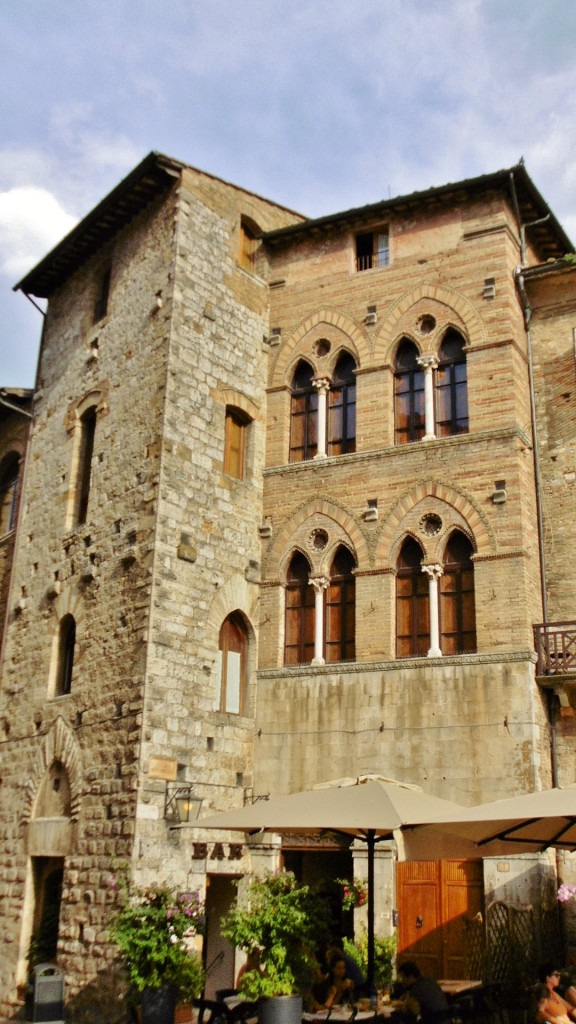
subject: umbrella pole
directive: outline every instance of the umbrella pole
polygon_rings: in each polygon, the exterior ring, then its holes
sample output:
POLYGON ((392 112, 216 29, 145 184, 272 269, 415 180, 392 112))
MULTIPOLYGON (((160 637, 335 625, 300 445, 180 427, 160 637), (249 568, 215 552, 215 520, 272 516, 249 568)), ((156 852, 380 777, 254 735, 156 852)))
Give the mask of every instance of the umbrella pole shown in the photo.
POLYGON ((368 874, 368 894, 367 917, 367 983, 368 995, 372 997, 375 987, 374 980, 375 976, 374 953, 374 921, 375 917, 374 906, 374 871, 375 849, 375 830, 369 830, 367 834, 368 874))

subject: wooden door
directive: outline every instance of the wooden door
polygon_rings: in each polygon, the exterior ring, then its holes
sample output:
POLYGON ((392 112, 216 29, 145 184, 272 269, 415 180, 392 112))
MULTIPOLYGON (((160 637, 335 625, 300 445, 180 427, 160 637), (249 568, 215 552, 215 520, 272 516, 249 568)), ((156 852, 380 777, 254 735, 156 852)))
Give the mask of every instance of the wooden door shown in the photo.
POLYGON ((398 959, 413 959, 425 975, 436 978, 466 978, 468 974, 468 930, 470 922, 483 910, 483 876, 482 861, 457 860, 429 862, 402 862, 398 864, 397 877, 399 921, 398 930, 398 959))

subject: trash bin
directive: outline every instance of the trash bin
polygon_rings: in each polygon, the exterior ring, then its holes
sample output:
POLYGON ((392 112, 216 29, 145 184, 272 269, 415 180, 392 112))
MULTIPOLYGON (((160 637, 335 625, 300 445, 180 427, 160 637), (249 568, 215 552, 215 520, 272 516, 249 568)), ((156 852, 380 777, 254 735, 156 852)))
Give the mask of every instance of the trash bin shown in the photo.
POLYGON ((26 1001, 26 1020, 41 1024, 64 1024, 64 972, 54 964, 44 963, 35 966, 31 974, 26 1001))

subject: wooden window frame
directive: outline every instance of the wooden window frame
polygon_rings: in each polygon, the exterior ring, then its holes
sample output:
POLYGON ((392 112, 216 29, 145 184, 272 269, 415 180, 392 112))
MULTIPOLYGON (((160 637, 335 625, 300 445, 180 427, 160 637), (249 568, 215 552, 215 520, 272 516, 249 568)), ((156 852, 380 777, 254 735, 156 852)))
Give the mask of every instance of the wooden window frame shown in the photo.
POLYGON ((290 439, 289 462, 309 461, 316 455, 318 448, 318 395, 311 383, 315 371, 305 360, 301 360, 295 369, 291 391, 290 422, 290 439), (311 381, 305 385, 296 383, 298 376, 304 377, 305 372, 311 381))
POLYGON ((224 474, 239 480, 245 479, 246 473, 246 456, 248 427, 251 421, 248 415, 236 407, 227 406, 225 420, 224 465, 224 474))
POLYGON ((408 345, 417 353, 417 346, 409 339, 404 339, 398 347, 394 374, 394 406, 395 428, 395 442, 397 446, 408 443, 413 443, 421 440, 425 432, 425 409, 424 370, 415 365, 403 367, 401 362, 403 349, 408 352, 408 345), (400 402, 407 395, 408 414, 406 419, 407 425, 401 425, 400 402))
POLYGON ((337 362, 331 387, 328 396, 328 425, 327 454, 331 456, 356 452, 356 379, 354 373, 356 365, 352 356, 346 353, 337 362), (336 416, 339 409, 341 424, 338 432, 335 427, 336 416), (345 368, 339 377, 339 368, 343 364, 345 368))
POLYGON ((448 538, 444 552, 443 574, 440 580, 439 607, 440 629, 440 640, 442 653, 447 656, 476 653, 477 649, 474 566, 472 560, 473 546, 468 537, 461 530, 454 530, 448 538), (458 543, 467 549, 468 555, 465 559, 451 561, 447 559, 451 546, 458 543), (451 629, 446 628, 449 618, 452 624, 451 629))
POLYGON ((314 633, 315 611, 314 588, 309 584, 311 568, 307 558, 299 552, 295 552, 288 568, 285 592, 285 618, 284 665, 310 664, 314 656, 314 633))
POLYGON ((221 712, 225 713, 243 715, 246 696, 247 666, 248 636, 246 627, 242 617, 237 611, 227 616, 220 629, 218 648, 218 674, 219 690, 218 705, 221 712), (233 665, 237 660, 237 703, 231 699, 233 674, 231 670, 233 665), (233 661, 231 655, 236 656, 233 661))
POLYGON ((325 658, 327 663, 355 661, 355 611, 356 607, 355 588, 355 577, 352 572, 356 565, 353 554, 345 547, 341 545, 336 552, 330 570, 330 582, 326 592, 324 608, 325 618, 324 638, 325 658))
POLYGON ((466 356, 463 349, 460 354, 442 358, 442 348, 445 342, 450 340, 450 335, 459 340, 463 348, 465 340, 459 332, 449 328, 444 338, 438 354, 438 366, 435 373, 435 430, 438 437, 454 436, 469 431, 467 368, 466 356), (439 416, 440 408, 444 404, 447 411, 441 420, 439 416))
POLYGON ((398 659, 422 657, 426 656, 430 646, 430 619, 428 577, 422 570, 421 564, 424 557, 424 553, 419 543, 412 537, 407 537, 403 543, 398 557, 396 569, 396 653, 398 659))

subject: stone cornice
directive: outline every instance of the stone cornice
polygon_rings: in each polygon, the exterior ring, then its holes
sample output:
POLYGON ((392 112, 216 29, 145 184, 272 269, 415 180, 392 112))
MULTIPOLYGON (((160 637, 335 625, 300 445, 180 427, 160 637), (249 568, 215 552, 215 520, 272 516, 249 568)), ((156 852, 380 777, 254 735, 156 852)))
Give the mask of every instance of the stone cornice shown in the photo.
POLYGON ((317 676, 324 677, 334 675, 340 676, 345 675, 397 672, 404 669, 443 668, 454 666, 460 667, 467 666, 521 663, 537 664, 537 654, 529 648, 517 651, 449 656, 434 658, 425 657, 420 658, 392 659, 388 661, 366 662, 346 662, 332 663, 320 666, 305 665, 276 668, 260 669, 257 673, 258 680, 298 679, 300 677, 307 679, 317 676))

